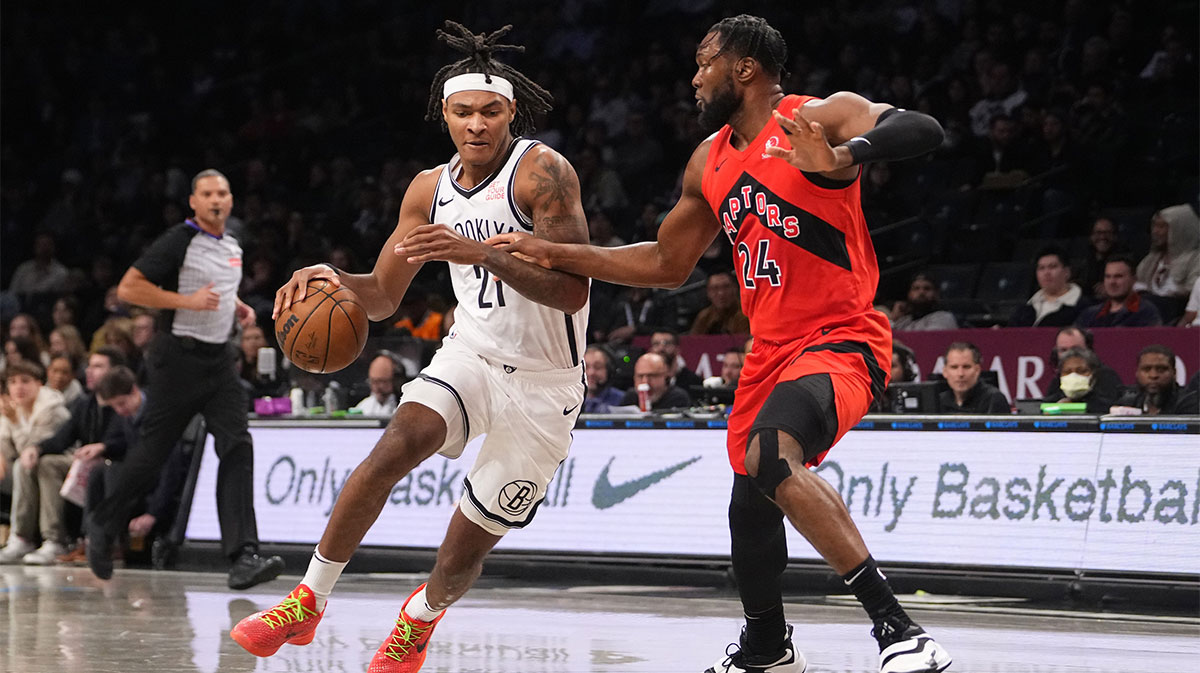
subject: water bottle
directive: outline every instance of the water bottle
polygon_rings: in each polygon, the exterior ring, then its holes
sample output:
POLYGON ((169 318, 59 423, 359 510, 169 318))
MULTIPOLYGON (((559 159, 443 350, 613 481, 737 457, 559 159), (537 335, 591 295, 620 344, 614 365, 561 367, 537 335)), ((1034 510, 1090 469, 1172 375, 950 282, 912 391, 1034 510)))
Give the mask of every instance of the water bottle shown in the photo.
POLYGON ((305 409, 304 398, 304 391, 298 387, 294 387, 290 390, 289 395, 291 402, 292 414, 296 415, 304 413, 305 409))
POLYGON ((337 395, 332 383, 325 388, 322 399, 325 409, 325 413, 329 414, 337 410, 337 395))
POLYGON ((260 379, 264 379, 270 381, 274 381, 276 376, 277 361, 276 356, 276 352, 273 348, 267 347, 258 348, 257 355, 257 373, 260 379))
POLYGON ((648 412, 651 410, 650 387, 649 383, 641 383, 636 386, 638 397, 638 408, 643 412, 648 412))

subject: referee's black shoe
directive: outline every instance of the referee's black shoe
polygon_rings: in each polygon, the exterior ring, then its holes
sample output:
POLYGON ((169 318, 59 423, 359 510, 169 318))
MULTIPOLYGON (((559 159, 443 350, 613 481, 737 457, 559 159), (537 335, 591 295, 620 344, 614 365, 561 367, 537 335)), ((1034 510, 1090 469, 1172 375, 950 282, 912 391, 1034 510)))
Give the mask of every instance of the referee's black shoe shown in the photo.
POLYGON ((264 557, 259 555, 256 549, 246 546, 233 564, 228 575, 228 585, 231 589, 243 590, 274 579, 284 570, 285 564, 281 557, 277 556, 264 557))
POLYGON ((86 526, 86 554, 88 565, 96 577, 102 580, 109 580, 113 574, 112 545, 114 540, 103 527, 94 522, 89 522, 86 526))

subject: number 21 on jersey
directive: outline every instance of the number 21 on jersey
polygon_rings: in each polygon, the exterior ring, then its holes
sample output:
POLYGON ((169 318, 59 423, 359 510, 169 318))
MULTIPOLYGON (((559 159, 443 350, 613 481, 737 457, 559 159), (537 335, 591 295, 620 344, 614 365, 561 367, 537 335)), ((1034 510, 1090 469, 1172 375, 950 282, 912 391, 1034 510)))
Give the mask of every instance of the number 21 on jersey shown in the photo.
POLYGON ((767 281, 773 287, 781 286, 781 271, 777 263, 770 256, 770 239, 760 239, 757 243, 757 256, 753 252, 748 244, 744 241, 737 244, 737 250, 741 263, 742 281, 747 290, 756 288, 758 282, 767 281))
POLYGON ((502 283, 498 278, 492 283, 489 270, 475 264, 473 267, 475 272, 476 278, 481 279, 481 284, 478 296, 478 306, 482 309, 493 308, 493 302, 484 299, 489 287, 494 285, 496 298, 495 305, 499 307, 505 307, 505 301, 502 287, 502 283))

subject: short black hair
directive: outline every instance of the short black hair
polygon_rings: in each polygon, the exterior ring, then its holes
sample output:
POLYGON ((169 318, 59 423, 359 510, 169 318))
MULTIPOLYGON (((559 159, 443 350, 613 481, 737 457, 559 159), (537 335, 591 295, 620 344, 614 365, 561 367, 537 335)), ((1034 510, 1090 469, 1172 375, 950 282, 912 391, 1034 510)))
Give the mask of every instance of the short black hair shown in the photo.
POLYGON ((128 361, 124 352, 117 347, 108 345, 99 347, 95 350, 94 355, 100 355, 108 358, 110 367, 125 366, 128 361))
POLYGON ((1073 347, 1067 350, 1061 357, 1055 368, 1060 372, 1062 366, 1068 359, 1075 358, 1079 358, 1083 359, 1092 373, 1095 374, 1101 366, 1101 362, 1095 352, 1086 348, 1073 347))
POLYGON ((513 135, 525 135, 536 130, 533 118, 535 114, 549 112, 552 108, 553 98, 551 94, 517 70, 492 58, 493 53, 500 51, 524 52, 525 46, 497 44, 498 39, 513 29, 511 23, 489 34, 476 34, 457 22, 446 20, 445 27, 456 34, 438 29, 438 39, 456 50, 465 53, 467 57, 443 67, 436 74, 432 83, 426 117, 428 121, 439 121, 445 129, 445 122, 441 115, 444 83, 453 76, 469 73, 483 73, 489 83, 491 75, 503 77, 512 84, 516 101, 516 114, 511 124, 513 135))
POLYGON ((947 347, 945 355, 953 351, 969 351, 972 355, 974 364, 982 364, 982 354, 979 348, 970 342, 964 341, 957 341, 952 343, 947 347))
POLYGON ((707 33, 717 33, 722 37, 718 53, 729 53, 739 58, 749 57, 761 64, 765 72, 775 77, 784 76, 787 57, 787 45, 780 32, 774 28, 763 18, 747 14, 742 14, 723 19, 712 26, 707 33))
POLYGON ((1172 369, 1175 368, 1176 355, 1172 349, 1164 345, 1158 344, 1152 344, 1143 348, 1139 353, 1137 361, 1139 365, 1144 355, 1151 354, 1159 354, 1167 357, 1172 369))
POLYGON ((136 384, 136 376, 128 367, 121 365, 113 368, 98 381, 95 388, 95 394, 98 399, 107 401, 117 396, 129 394, 133 391, 136 384))
POLYGON ((1036 265, 1044 257, 1049 256, 1053 256, 1057 257, 1062 265, 1067 268, 1071 267, 1070 259, 1067 252, 1061 246, 1053 245, 1049 245, 1040 249, 1036 254, 1033 260, 1036 265))
POLYGON ((1114 263, 1123 263, 1129 267, 1131 274, 1136 274, 1137 265, 1133 258, 1124 254, 1110 255, 1105 263, 1105 266, 1114 263))
POLYGON ((199 180, 209 177, 219 177, 225 180, 228 185, 229 183, 227 176, 215 169, 205 169, 196 174, 192 179, 191 184, 191 193, 195 193, 199 180))

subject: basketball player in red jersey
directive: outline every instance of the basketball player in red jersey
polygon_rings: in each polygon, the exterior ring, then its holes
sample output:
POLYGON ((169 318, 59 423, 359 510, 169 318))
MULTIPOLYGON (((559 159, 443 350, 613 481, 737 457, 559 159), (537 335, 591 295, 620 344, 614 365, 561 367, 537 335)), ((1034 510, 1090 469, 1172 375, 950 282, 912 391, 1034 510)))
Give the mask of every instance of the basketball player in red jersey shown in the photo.
POLYGON ((946 670, 951 656, 910 619, 898 603, 836 491, 810 470, 866 412, 871 399, 886 388, 891 357, 891 334, 887 318, 872 308, 879 270, 861 209, 858 179, 863 162, 907 159, 938 147, 944 134, 935 119, 842 92, 823 99, 784 94, 779 83, 787 49, 781 35, 761 18, 743 15, 717 22, 698 45, 694 80, 701 121, 719 130, 699 145, 687 165, 681 198, 662 223, 656 242, 611 248, 559 244, 508 233, 490 242, 541 266, 634 286, 679 287, 713 238, 723 231, 734 245, 744 311, 749 317, 754 341, 737 389, 737 401, 729 418, 728 449, 735 477, 729 513, 733 568, 748 623, 732 653, 708 669, 708 673, 802 673, 807 663, 793 646, 782 608, 781 577, 787 561, 783 515, 843 578, 871 617, 880 650, 880 673, 922 673, 946 670))

